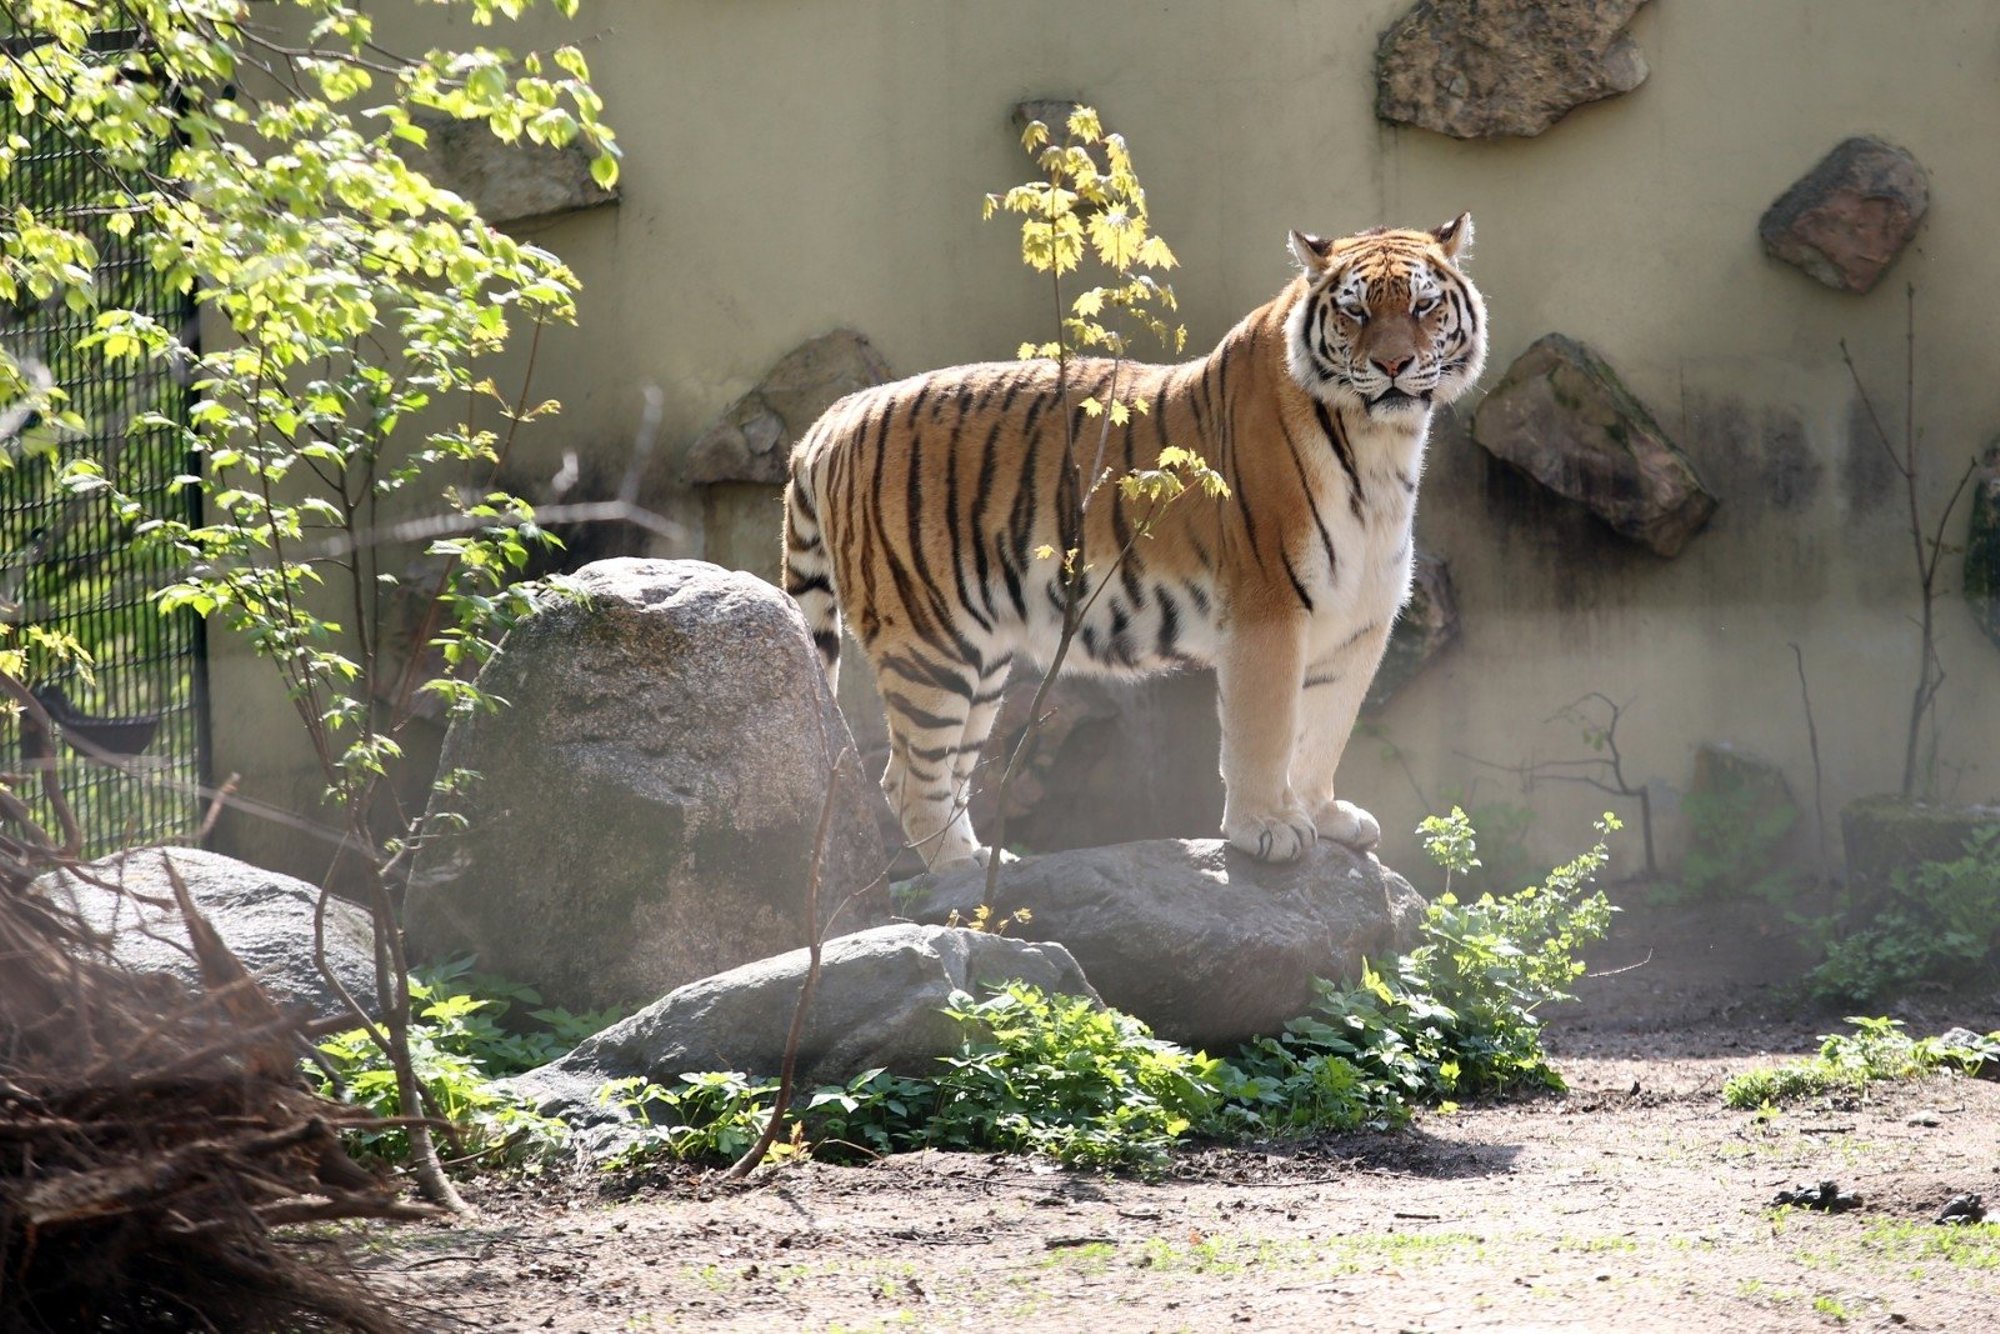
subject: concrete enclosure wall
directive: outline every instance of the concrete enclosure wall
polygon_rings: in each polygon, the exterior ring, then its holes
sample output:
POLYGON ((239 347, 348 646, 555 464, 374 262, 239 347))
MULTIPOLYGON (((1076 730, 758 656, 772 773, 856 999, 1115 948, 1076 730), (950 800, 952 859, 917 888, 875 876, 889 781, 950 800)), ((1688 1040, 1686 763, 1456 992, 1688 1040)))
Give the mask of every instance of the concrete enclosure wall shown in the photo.
MULTIPOLYGON (((669 482, 688 443, 787 350, 836 326, 862 330, 898 372, 1010 355, 1021 340, 1048 336, 1048 292, 1021 268, 1011 227, 979 220, 981 197, 1031 173, 1007 120, 1017 100, 1055 96, 1091 102, 1132 144, 1157 226, 1184 262, 1175 280, 1193 348, 1204 347, 1287 280, 1286 231, 1436 224, 1468 208, 1479 226, 1471 272, 1488 298, 1494 330, 1487 384, 1540 335, 1561 330, 1602 353, 1687 452, 1722 505, 1678 559, 1658 559, 1491 461, 1467 436, 1476 394, 1438 422, 1419 518, 1420 544, 1450 559, 1463 617, 1462 640, 1397 698, 1345 763, 1342 792, 1375 809, 1403 859, 1424 797, 1531 803, 1550 852, 1584 842, 1588 813, 1621 804, 1575 786, 1543 784, 1527 795, 1499 767, 1587 753, 1573 725, 1544 721, 1590 690, 1630 704, 1620 738, 1631 775, 1652 784, 1669 819, 1699 743, 1729 742, 1776 760, 1810 813, 1814 778, 1791 644, 1802 650, 1819 727, 1826 806, 1896 785, 1917 650, 1911 543, 1896 481, 1866 425, 1838 349, 1843 338, 1895 427, 1902 419, 1904 283, 1918 288, 1916 396, 1928 513, 2000 423, 1993 220, 2000 212, 1992 127, 2000 123, 2000 8, 1986 0, 1657 0, 1632 25, 1652 74, 1635 92, 1578 109, 1536 139, 1463 142, 1375 119, 1376 40, 1410 0, 958 3, 952 0, 589 0, 573 24, 545 18, 500 39, 513 47, 579 42, 625 148, 621 203, 522 231, 569 260, 584 282, 580 326, 543 339, 534 391, 562 399, 563 416, 534 429, 524 473, 554 473, 566 448, 617 476, 652 386, 662 392, 661 478, 669 482), (1867 132, 1906 147, 1929 169, 1933 205, 1912 247, 1870 295, 1837 294, 1762 253, 1760 213, 1838 141, 1867 132)), ((1968 800, 2000 790, 2000 658, 1952 596, 1942 608, 1938 787, 1968 800)), ((1185 795, 1155 803, 1181 834, 1212 833, 1213 720, 1199 680, 1159 686, 1141 715, 1154 735, 1116 743, 1153 758, 1185 795)), ((727 485, 671 502, 686 540, 659 547, 774 574, 779 513, 775 488, 727 485)), ((269 739, 289 721, 231 650, 218 652, 219 694, 218 768, 243 770, 251 794, 291 803, 300 787, 269 739)), ((389 46, 493 39, 427 11, 378 19, 389 46)))

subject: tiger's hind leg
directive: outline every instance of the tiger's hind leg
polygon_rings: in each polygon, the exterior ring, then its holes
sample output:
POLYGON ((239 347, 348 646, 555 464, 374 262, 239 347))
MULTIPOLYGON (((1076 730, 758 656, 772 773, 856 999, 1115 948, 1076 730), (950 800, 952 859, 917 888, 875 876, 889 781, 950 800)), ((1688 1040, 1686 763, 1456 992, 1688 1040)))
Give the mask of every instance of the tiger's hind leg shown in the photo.
POLYGON ((915 648, 897 648, 876 655, 877 676, 891 740, 890 757, 881 785, 902 825, 907 841, 933 870, 978 860, 981 852, 966 805, 967 783, 997 706, 997 692, 990 703, 981 688, 982 668, 974 664, 938 662, 915 648))

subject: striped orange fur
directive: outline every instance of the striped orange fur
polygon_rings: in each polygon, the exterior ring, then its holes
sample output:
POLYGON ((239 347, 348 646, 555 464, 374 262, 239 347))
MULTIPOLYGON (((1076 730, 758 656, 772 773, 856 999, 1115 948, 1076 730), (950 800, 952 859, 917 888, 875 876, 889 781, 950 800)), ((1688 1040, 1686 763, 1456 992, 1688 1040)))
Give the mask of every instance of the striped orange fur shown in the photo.
POLYGON ((1334 795, 1334 772, 1410 581, 1412 520, 1432 407, 1455 399, 1478 378, 1487 342, 1484 302, 1459 267, 1473 228, 1465 215, 1433 231, 1376 230, 1333 241, 1292 233, 1301 272, 1275 299, 1246 316, 1206 358, 1171 366, 1106 361, 990 363, 942 369, 851 395, 830 408, 793 450, 786 496, 784 576, 835 679, 843 616, 876 672, 892 742, 883 783, 911 841, 935 867, 983 857, 964 807, 1010 668, 1048 662, 1062 629, 1060 564, 1035 553, 1077 545, 1074 452, 1085 476, 1154 466, 1164 446, 1192 449, 1223 475, 1232 493, 1220 501, 1192 492, 1158 512, 1107 487, 1092 496, 1079 538, 1084 562, 1105 586, 1084 617, 1065 669, 1131 675, 1200 663, 1217 668, 1227 839, 1265 860, 1293 860, 1324 835, 1363 849, 1380 838, 1374 817, 1334 795), (1146 405, 1119 427, 1084 414, 1080 402, 1109 396, 1146 405))

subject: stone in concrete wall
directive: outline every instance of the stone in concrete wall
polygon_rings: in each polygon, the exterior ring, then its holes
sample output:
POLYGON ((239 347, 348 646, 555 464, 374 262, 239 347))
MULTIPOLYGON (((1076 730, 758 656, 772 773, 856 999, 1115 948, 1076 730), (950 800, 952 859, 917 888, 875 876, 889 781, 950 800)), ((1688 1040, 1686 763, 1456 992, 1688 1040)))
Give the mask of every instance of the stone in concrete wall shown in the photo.
POLYGON ((866 337, 852 330, 837 330, 801 345, 776 364, 757 387, 741 397, 690 448, 687 460, 688 481, 695 484, 729 482, 784 483, 787 459, 792 445, 828 407, 846 395, 890 380, 890 368, 866 337))
POLYGON ((1065 137, 1070 116, 1083 104, 1074 100, 1054 98, 1034 98, 1017 103, 1011 112, 1010 121, 1017 136, 1023 135, 1031 122, 1040 121, 1047 127, 1052 142, 1061 143, 1065 137))
POLYGON ((1447 561, 1419 551, 1416 555, 1410 600, 1397 619, 1381 664, 1365 698, 1364 708, 1373 710, 1383 706, 1459 636, 1459 615, 1447 561))
POLYGON ((1967 606, 1982 630, 1995 645, 2000 647, 2000 442, 1988 447, 1972 483, 1971 510, 1965 548, 1963 580, 1967 606))
POLYGON ((1578 105, 1632 91, 1648 76, 1647 63, 1626 28, 1645 0, 1422 0, 1382 34, 1377 53, 1377 116, 1464 139, 1538 135, 1578 105))
POLYGON ((1842 142, 1770 206, 1759 223, 1759 235, 1769 255, 1797 266, 1827 287, 1858 294, 1868 292, 1911 239, 1929 204, 1928 183, 1924 169, 1908 151, 1877 139, 1857 136, 1842 142))
POLYGON ((1647 410, 1601 358, 1573 339, 1552 333, 1539 340, 1517 359, 1481 404, 1474 418, 1473 437, 1482 447, 1554 491, 1588 507, 1617 532, 1671 558, 1708 519, 1717 503, 1692 466, 1647 410))
POLYGON ((498 226, 536 220, 617 202, 619 192, 599 186, 590 175, 590 153, 580 142, 561 147, 520 139, 509 143, 495 136, 484 122, 441 116, 412 117, 429 136, 426 147, 408 146, 405 159, 434 183, 473 202, 486 222, 498 226))

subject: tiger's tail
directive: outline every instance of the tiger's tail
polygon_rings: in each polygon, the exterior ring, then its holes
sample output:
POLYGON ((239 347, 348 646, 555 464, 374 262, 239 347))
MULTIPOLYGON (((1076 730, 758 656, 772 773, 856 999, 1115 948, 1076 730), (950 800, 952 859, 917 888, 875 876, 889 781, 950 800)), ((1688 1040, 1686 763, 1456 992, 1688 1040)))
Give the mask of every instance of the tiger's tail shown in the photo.
POLYGON ((834 583, 832 561, 824 543, 810 467, 801 448, 791 459, 790 476, 784 495, 784 520, 783 587, 799 606, 821 656, 830 687, 837 691, 841 633, 841 621, 834 583))

